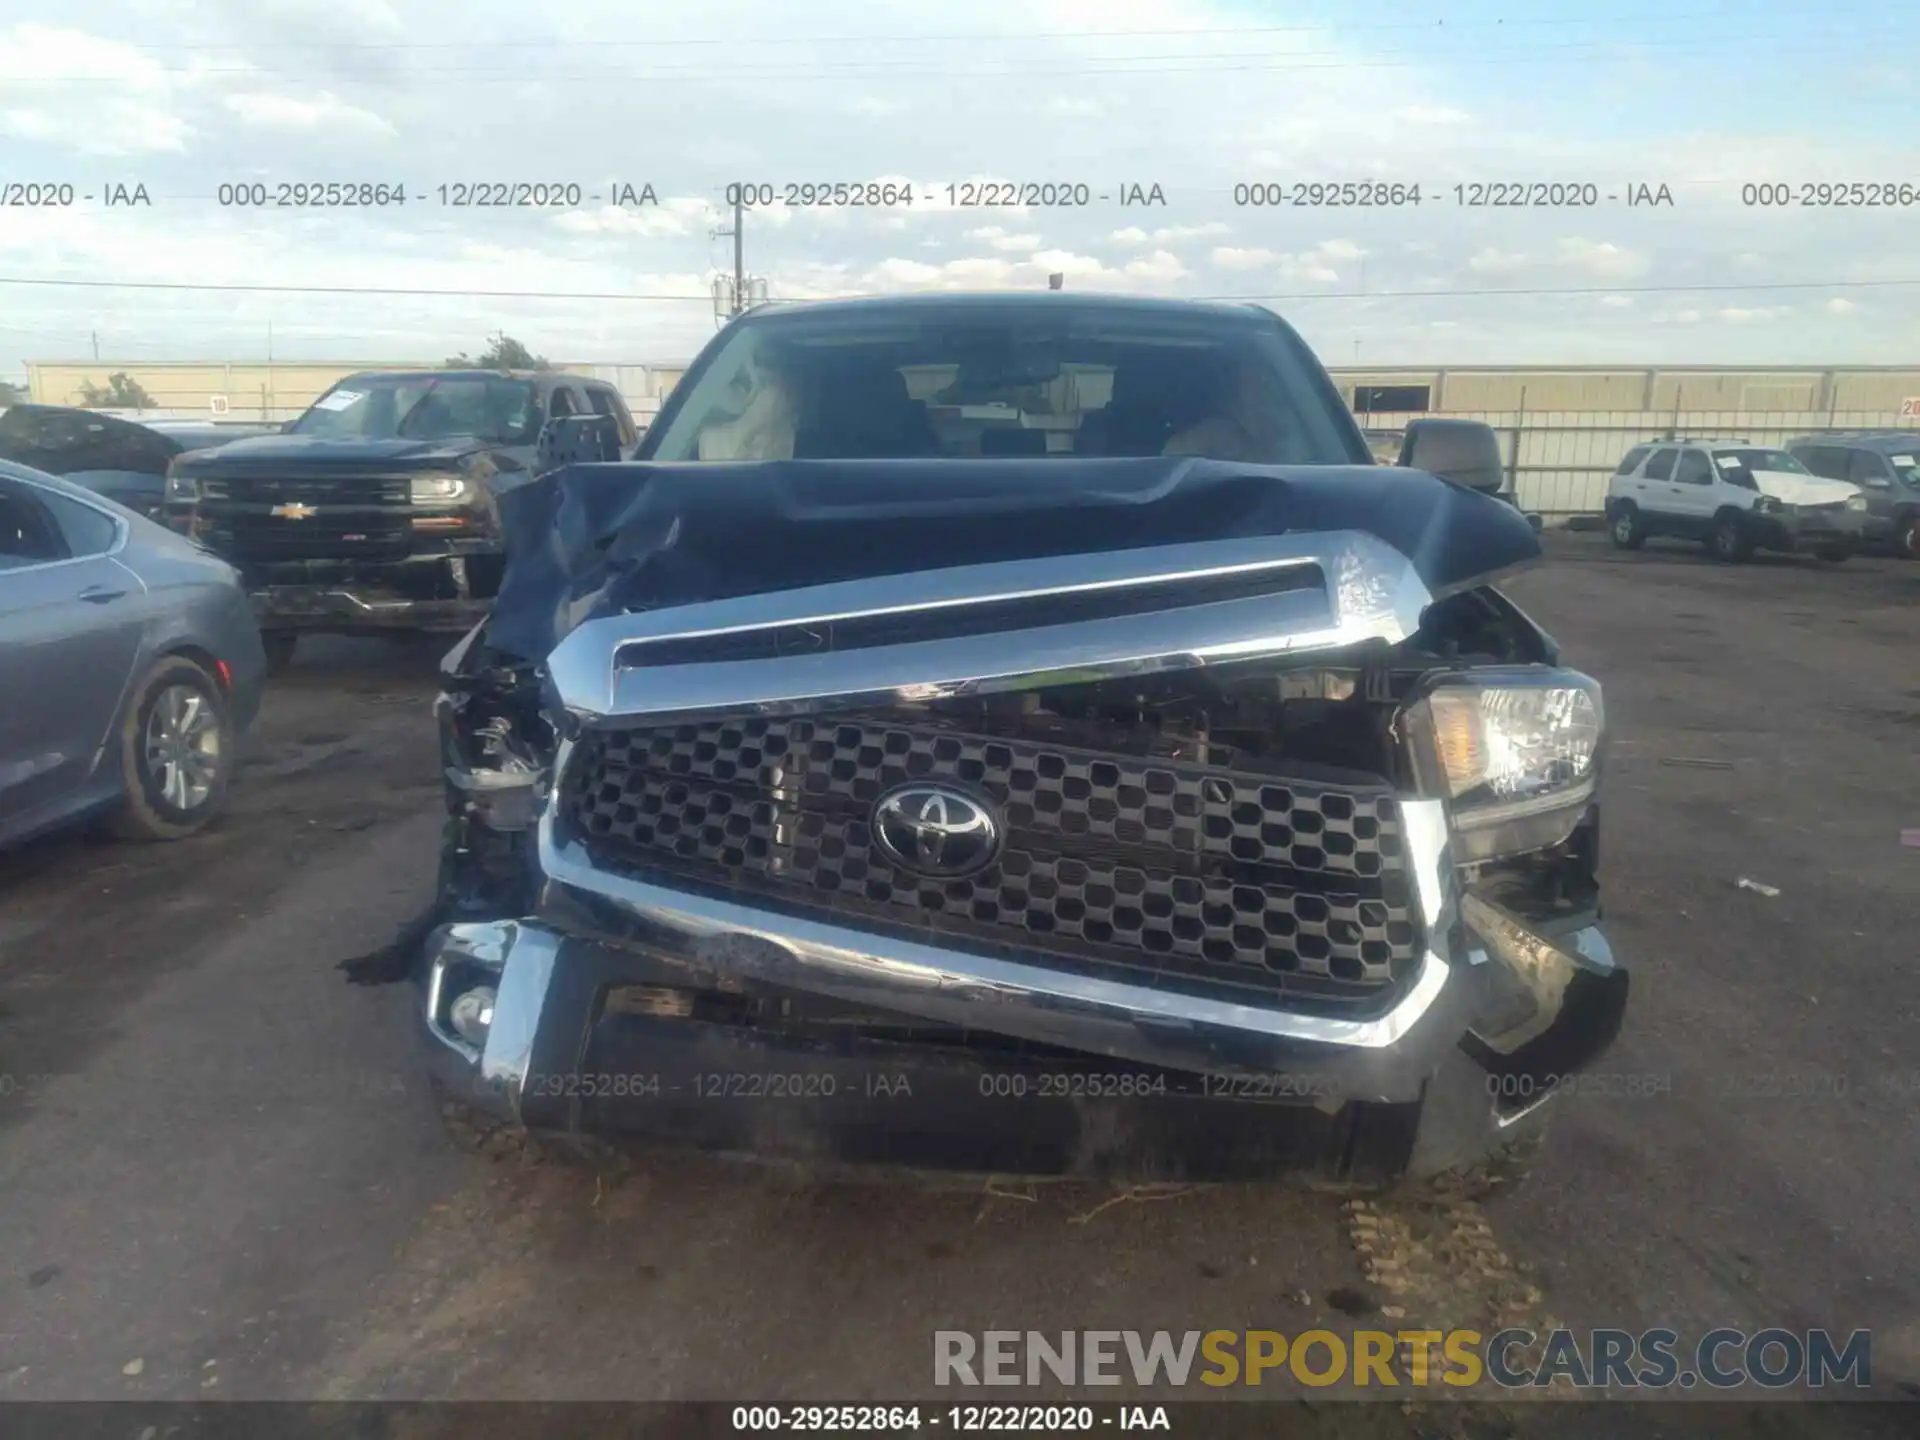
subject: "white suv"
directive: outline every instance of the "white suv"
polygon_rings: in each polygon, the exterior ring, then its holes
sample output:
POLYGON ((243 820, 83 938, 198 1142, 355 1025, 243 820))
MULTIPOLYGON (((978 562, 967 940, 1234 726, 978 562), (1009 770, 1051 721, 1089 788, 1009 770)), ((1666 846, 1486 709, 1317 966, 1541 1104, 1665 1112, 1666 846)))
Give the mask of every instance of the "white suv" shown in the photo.
POLYGON ((1824 561, 1842 561, 1860 547, 1867 509, 1866 496, 1853 484, 1817 477, 1783 449, 1737 441, 1679 440, 1641 444, 1627 453, 1609 483, 1605 514, 1614 545, 1637 550, 1649 536, 1666 535, 1703 541, 1717 558, 1731 562, 1743 560, 1756 548, 1813 554, 1824 561))

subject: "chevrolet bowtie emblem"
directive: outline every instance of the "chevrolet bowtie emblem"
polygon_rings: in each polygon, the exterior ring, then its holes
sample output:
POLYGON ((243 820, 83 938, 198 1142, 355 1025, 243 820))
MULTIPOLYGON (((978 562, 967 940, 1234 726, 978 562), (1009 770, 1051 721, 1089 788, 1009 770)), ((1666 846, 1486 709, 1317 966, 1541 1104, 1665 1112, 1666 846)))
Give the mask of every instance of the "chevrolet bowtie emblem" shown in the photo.
POLYGON ((300 503, 287 503, 273 506, 270 513, 274 516, 294 520, 310 519, 316 512, 313 507, 300 503))

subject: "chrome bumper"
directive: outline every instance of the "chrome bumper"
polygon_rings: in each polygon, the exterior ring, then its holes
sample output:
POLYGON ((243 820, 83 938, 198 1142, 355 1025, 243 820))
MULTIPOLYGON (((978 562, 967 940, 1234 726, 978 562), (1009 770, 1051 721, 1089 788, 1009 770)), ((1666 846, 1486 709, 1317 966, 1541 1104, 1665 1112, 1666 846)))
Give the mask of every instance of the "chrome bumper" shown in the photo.
MULTIPOLYGON (((1606 991, 1625 979, 1597 925, 1551 938, 1471 895, 1458 895, 1439 803, 1402 802, 1409 853, 1429 942, 1416 977, 1387 1009, 1366 1019, 1331 1017, 1230 997, 1062 972, 1040 963, 899 938, 625 879, 592 868, 579 848, 555 840, 550 819, 541 826, 541 865, 550 883, 541 915, 526 920, 445 926, 432 937, 420 1017, 446 1078, 469 1087, 500 1114, 520 1119, 522 1094, 542 1036, 580 1035, 592 1022, 568 973, 572 964, 603 975, 625 955, 667 968, 689 989, 765 986, 1166 1070, 1221 1076, 1289 1077, 1324 1110, 1354 1102, 1432 1102, 1437 1079, 1452 1087, 1451 1117, 1420 1140, 1439 1169, 1542 1117, 1536 1111, 1502 1113, 1485 1069, 1468 1060, 1463 1043, 1500 1056, 1548 1043, 1582 983, 1606 991), (497 991, 485 1046, 468 1046, 447 1024, 456 992, 484 982, 497 991)), ((1555 1056, 1553 1074, 1580 1068, 1592 1054, 1555 1056)), ((1598 1034, 1589 1015, 1571 1028, 1598 1034)))

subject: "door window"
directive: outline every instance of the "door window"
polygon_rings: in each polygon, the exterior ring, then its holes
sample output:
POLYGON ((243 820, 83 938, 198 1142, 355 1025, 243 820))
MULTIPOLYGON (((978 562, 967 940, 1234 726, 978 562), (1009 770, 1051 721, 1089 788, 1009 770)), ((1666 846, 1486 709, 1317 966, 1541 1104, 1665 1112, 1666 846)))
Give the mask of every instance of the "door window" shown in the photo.
POLYGON ((594 413, 602 417, 614 419, 618 428, 622 447, 634 444, 635 435, 629 418, 614 392, 599 386, 587 386, 586 391, 587 399, 594 413))
POLYGON ((550 400, 550 418, 555 420, 576 415, 578 410, 573 394, 569 389, 563 387, 553 390, 550 400))
POLYGON ((1876 488, 1884 488, 1888 478, 1888 463, 1884 456, 1868 450, 1856 450, 1851 452, 1850 465, 1846 478, 1856 484, 1876 485, 1876 488))
POLYGON ((1657 451, 1647 463, 1645 474, 1646 479, 1665 481, 1670 478, 1673 471, 1676 452, 1671 446, 1657 451))
POLYGON ((47 563, 70 558, 67 539, 34 488, 0 480, 0 571, 47 563))
POLYGON ((1616 476, 1626 476, 1633 473, 1653 447, 1643 445, 1632 448, 1621 461, 1616 471, 1616 476))
POLYGON ((43 493, 40 498, 61 533, 71 559, 103 555, 113 547, 118 534, 118 524, 111 516, 92 506, 70 497, 54 493, 43 493))
POLYGON ((1706 485, 1711 483, 1713 476, 1712 466, 1706 455, 1699 451, 1689 450, 1680 454, 1673 476, 1675 482, 1685 484, 1706 485))

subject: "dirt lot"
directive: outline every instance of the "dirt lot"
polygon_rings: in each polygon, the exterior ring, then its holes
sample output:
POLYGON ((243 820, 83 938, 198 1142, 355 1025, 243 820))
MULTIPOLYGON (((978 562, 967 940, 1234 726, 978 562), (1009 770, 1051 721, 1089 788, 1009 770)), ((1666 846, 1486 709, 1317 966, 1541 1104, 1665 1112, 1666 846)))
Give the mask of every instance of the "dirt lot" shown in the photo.
MULTIPOLYGON (((1578 1327, 1872 1327, 1876 1383, 1920 1395, 1920 1149, 1916 1145, 1920 852, 1899 842, 1920 820, 1920 566, 1867 558, 1833 570, 1783 559, 1724 569, 1679 545, 1622 557, 1587 536, 1552 536, 1550 561, 1511 590, 1604 683, 1615 736, 1604 862, 1612 939, 1635 971, 1635 1002, 1612 1069, 1665 1080, 1654 1098, 1570 1096, 1534 1183, 1486 1207, 1354 1218, 1330 1198, 1262 1187, 1128 1198, 1082 1190, 928 1195, 656 1154, 620 1174, 490 1163, 451 1152, 413 1062, 401 990, 348 987, 333 964, 386 938, 428 893, 438 830, 430 649, 317 644, 270 694, 232 814, 215 835, 155 850, 56 839, 0 859, 0 1398, 931 1398, 932 1330, 1353 1326, 1327 1297, 1365 1282, 1366 1246, 1405 1282, 1374 1297, 1415 1321, 1556 1320, 1578 1327)), ((1430 1422, 1387 1405, 1321 1407, 1313 1434, 1403 1434, 1430 1422)))

